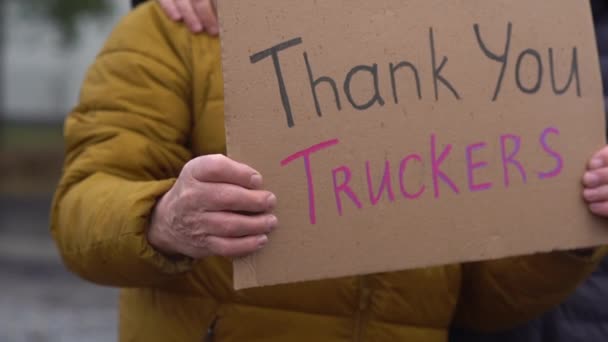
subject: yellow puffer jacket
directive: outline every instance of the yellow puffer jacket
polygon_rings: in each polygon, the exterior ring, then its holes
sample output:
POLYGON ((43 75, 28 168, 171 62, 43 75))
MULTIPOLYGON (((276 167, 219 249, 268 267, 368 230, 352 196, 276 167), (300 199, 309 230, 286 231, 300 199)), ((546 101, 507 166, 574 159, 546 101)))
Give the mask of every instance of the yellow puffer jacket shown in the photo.
POLYGON ((408 271, 255 289, 236 292, 231 289, 231 265, 228 260, 213 257, 194 262, 169 260, 148 245, 145 235, 148 219, 157 199, 169 190, 185 162, 198 155, 225 152, 225 133, 223 123, 223 87, 218 40, 202 35, 191 35, 183 26, 167 20, 154 1, 131 13, 119 24, 86 76, 79 103, 67 119, 65 129, 67 151, 64 173, 56 194, 52 211, 52 231, 67 266, 85 279, 101 284, 123 288, 120 300, 120 341, 202 341, 208 329, 214 326, 214 341, 383 341, 438 342, 447 340, 447 329, 452 323, 480 330, 503 329, 534 317, 558 303, 590 273, 603 253, 599 250, 590 258, 580 258, 568 253, 556 253, 488 262, 446 266, 408 271))

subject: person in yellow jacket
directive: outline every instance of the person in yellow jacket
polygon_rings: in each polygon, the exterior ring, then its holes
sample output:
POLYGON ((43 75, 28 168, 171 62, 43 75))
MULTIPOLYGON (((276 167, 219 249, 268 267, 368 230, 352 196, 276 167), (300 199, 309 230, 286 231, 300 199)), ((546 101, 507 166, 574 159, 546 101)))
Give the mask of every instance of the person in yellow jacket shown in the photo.
MULTIPOLYGON (((120 341, 203 341, 212 330, 214 342, 246 341, 376 341, 447 342, 447 329, 451 324, 482 331, 502 330, 535 317, 563 300, 595 267, 598 260, 605 254, 603 249, 561 252, 497 260, 236 291, 232 290, 230 257, 249 254, 263 248, 279 222, 271 212, 278 199, 264 188, 262 175, 250 167, 223 156, 225 145, 222 78, 219 41, 207 35, 193 35, 182 25, 170 20, 155 1, 141 5, 118 24, 86 76, 78 104, 65 121, 66 153, 64 171, 52 205, 51 231, 67 266, 83 278, 104 285, 120 287, 120 341)), ((584 195, 592 212, 608 218, 608 147, 593 155, 584 178, 584 195)))

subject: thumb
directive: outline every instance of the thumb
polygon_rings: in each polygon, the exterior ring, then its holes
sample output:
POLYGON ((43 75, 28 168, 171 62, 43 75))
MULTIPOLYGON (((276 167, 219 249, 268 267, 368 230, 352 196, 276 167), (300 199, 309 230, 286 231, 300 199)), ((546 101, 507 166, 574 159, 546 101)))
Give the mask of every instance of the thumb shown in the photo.
POLYGON ((206 155, 194 159, 187 163, 186 167, 190 172, 193 178, 200 182, 223 183, 236 185, 250 189, 261 189, 263 180, 259 172, 247 165, 235 161, 223 155, 206 155))

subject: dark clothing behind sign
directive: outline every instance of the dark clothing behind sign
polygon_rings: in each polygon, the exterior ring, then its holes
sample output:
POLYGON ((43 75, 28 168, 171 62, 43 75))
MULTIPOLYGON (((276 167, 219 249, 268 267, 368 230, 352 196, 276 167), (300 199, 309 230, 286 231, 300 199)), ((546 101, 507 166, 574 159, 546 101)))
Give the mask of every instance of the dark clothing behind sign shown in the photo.
MULTIPOLYGON (((461 331, 452 331, 451 342, 608 342, 608 257, 590 278, 580 286, 572 296, 557 308, 538 319, 518 328, 499 334, 477 334, 461 331)), ((591 0, 602 73, 605 103, 608 96, 608 0, 591 0)))
POLYGON ((605 96, 607 95, 608 83, 608 1, 602 0, 593 0, 592 3, 594 19, 598 49, 600 56, 600 61, 602 69, 604 92, 605 96))
MULTIPOLYGON (((608 1, 604 0, 592 0, 591 3, 592 3, 596 36, 600 58, 600 63, 602 71, 602 75, 604 91, 604 96, 607 113, 608 111, 608 1)), ((607 121, 607 137, 608 135, 608 119, 607 121)))
POLYGON ((131 5, 133 8, 139 5, 140 4, 145 2, 147 0, 131 0, 131 5))
POLYGON ((451 342, 604 342, 608 341, 608 259, 605 259, 595 273, 567 300, 556 309, 525 325, 507 332, 496 334, 477 334, 461 331, 452 331, 451 342))

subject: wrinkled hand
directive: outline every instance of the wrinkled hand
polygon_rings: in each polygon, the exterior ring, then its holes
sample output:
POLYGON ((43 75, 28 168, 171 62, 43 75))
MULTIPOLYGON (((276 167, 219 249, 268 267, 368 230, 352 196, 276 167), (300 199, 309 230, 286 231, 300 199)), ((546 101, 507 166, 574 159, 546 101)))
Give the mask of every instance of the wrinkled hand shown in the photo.
POLYGON ((192 32, 197 33, 205 32, 205 31, 211 35, 216 35, 219 33, 219 29, 216 11, 216 0, 158 0, 162 8, 171 19, 175 21, 183 21, 192 32))
POLYGON ((262 248, 269 241, 267 236, 277 225, 277 218, 269 212, 276 206, 276 195, 262 189, 262 176, 249 166, 239 163, 221 155, 209 155, 196 158, 186 164, 173 187, 160 199, 153 213, 148 233, 148 242, 163 254, 171 256, 176 255, 199 259, 214 255, 229 257, 236 257, 248 255, 262 248))
POLYGON ((589 208, 592 213, 604 217, 608 217, 608 145, 594 155, 588 163, 587 170, 583 177, 583 183, 584 187, 583 196, 588 203, 589 208))

